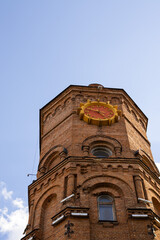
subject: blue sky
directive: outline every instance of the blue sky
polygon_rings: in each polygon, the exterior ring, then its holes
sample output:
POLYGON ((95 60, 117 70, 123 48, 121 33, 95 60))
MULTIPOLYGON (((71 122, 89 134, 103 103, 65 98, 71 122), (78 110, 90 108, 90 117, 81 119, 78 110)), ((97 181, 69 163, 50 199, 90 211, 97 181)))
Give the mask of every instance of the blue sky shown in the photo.
POLYGON ((27 187, 35 177, 27 177, 27 173, 36 173, 39 159, 39 109, 52 99, 70 84, 85 85, 97 82, 107 87, 120 88, 125 89, 149 119, 148 130, 148 137, 151 143, 155 161, 160 163, 159 153, 160 149, 160 141, 159 137, 160 129, 159 121, 160 117, 160 40, 160 0, 113 1, 109 0, 37 0, 6 0, 0 2, 0 103, 1 115, 0 122, 1 130, 0 147, 1 157, 0 180, 0 219, 1 223, 0 236, 2 240, 12 240, 21 236, 26 220, 15 227, 16 220, 27 215, 27 187))

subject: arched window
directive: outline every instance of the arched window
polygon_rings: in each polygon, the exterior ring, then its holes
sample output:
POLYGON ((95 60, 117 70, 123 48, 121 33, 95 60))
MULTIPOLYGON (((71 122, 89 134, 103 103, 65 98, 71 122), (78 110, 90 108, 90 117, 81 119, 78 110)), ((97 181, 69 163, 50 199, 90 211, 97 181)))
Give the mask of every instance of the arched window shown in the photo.
POLYGON ((98 201, 99 217, 99 221, 114 221, 116 220, 115 211, 114 205, 114 201, 112 197, 108 195, 102 195, 98 197, 98 201))
POLYGON ((112 154, 111 150, 105 147, 101 146, 96 146, 98 147, 93 148, 91 151, 94 156, 101 158, 109 158, 112 154))

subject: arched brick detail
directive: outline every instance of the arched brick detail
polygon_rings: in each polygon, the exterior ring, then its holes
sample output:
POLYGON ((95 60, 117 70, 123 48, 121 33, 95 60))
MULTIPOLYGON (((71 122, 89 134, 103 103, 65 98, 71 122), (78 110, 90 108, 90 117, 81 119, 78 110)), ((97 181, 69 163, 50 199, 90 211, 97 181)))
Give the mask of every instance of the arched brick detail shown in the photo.
POLYGON ((143 163, 148 166, 151 171, 155 173, 159 176, 159 172, 155 164, 148 154, 142 149, 140 149, 135 152, 135 156, 140 156, 140 158, 143 163))
POLYGON ((112 188, 116 191, 119 196, 123 196, 125 200, 126 206, 129 207, 136 203, 136 197, 133 193, 133 191, 127 182, 117 177, 113 177, 108 175, 99 175, 91 177, 83 182, 82 187, 83 191, 90 192, 91 192, 96 188, 102 187, 107 187, 112 188))
POLYGON ((41 210, 40 223, 40 229, 42 229, 42 239, 46 239, 46 235, 47 237, 49 234, 49 236, 53 235, 53 228, 51 222, 52 224, 52 220, 51 219, 55 213, 54 211, 56 208, 56 194, 51 194, 48 198, 47 197, 43 203, 41 210))
POLYGON ((102 144, 108 146, 116 156, 119 156, 120 155, 122 151, 122 147, 121 143, 117 140, 111 137, 104 135, 94 135, 92 136, 91 136, 85 139, 82 144, 82 149, 84 153, 85 154, 89 153, 90 148, 95 145, 102 144))
POLYGON ((116 97, 112 97, 111 100, 111 104, 121 104, 121 102, 120 98, 116 97))
POLYGON ((120 196, 118 197, 123 196, 124 196, 124 195, 121 189, 116 185, 112 183, 101 182, 101 183, 94 184, 91 188, 89 188, 91 193, 94 192, 96 192, 98 188, 102 189, 103 187, 104 189, 107 188, 107 194, 109 194, 114 197, 117 196, 115 197, 120 196))
POLYGON ((59 157, 61 161, 62 160, 67 156, 67 149, 63 147, 65 146, 60 145, 56 145, 47 152, 40 161, 38 168, 38 170, 40 174, 44 174, 45 172, 49 170, 49 168, 48 170, 50 164, 52 164, 52 161, 57 158, 59 157))
POLYGON ((160 215, 160 202, 157 198, 153 197, 152 196, 152 200, 154 211, 159 217, 160 215))
MULTIPOLYGON (((152 197, 154 197, 158 199, 160 202, 160 196, 154 189, 150 188, 149 187, 149 191, 151 192, 152 197)), ((150 198, 150 200, 151 200, 151 199, 150 198)))
POLYGON ((152 203, 150 206, 153 211, 158 215, 160 216, 160 198, 159 191, 157 192, 152 188, 147 189, 149 190, 148 195, 149 195, 149 199, 152 203))
MULTIPOLYGON (((57 186, 53 186, 46 190, 37 201, 35 204, 33 211, 34 213, 32 221, 32 224, 31 225, 35 227, 33 228, 40 228, 41 220, 40 215, 41 217, 43 205, 47 199, 51 198, 55 198, 55 201, 57 201, 57 193, 62 191, 60 191, 60 186, 56 185, 57 186)), ((54 216, 54 213, 53 214, 54 216)))

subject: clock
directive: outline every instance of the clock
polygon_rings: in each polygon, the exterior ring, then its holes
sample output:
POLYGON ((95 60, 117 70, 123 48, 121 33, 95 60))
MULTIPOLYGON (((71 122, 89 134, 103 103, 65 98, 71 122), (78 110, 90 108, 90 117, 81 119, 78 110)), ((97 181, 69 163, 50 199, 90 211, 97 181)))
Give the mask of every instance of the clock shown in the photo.
POLYGON ((117 106, 112 106, 111 104, 103 102, 97 101, 92 101, 92 103, 89 99, 86 104, 81 103, 79 108, 78 109, 77 113, 79 114, 81 120, 83 120, 88 123, 91 124, 102 126, 103 125, 110 125, 113 123, 118 122, 119 116, 121 115, 121 111, 117 110, 117 106))

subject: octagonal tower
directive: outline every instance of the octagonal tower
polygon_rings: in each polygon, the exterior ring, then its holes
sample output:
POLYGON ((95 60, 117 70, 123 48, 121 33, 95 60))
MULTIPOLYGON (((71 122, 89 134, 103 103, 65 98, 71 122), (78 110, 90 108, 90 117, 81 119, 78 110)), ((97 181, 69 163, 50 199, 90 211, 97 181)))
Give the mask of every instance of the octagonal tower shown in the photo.
POLYGON ((40 110, 40 159, 37 174, 37 180, 32 183, 28 189, 29 205, 29 219, 23 240, 39 239, 44 240, 60 240, 71 239, 75 240, 79 239, 88 240, 143 240, 160 239, 160 187, 159 172, 154 162, 146 132, 148 119, 140 109, 123 89, 106 88, 98 84, 92 84, 88 86, 75 86, 71 85, 62 92, 40 110))

